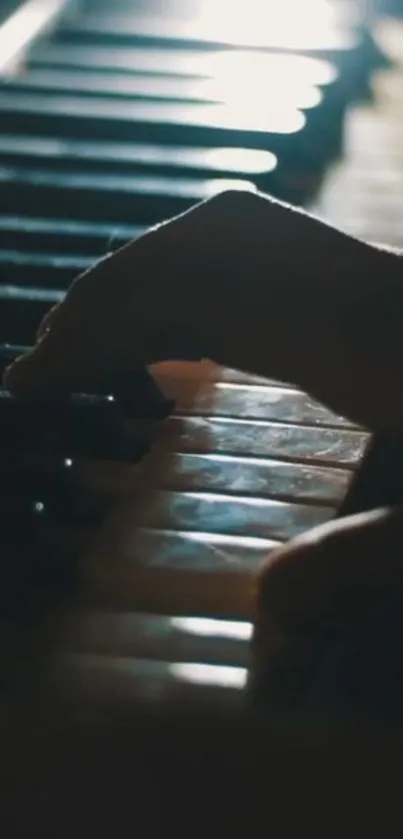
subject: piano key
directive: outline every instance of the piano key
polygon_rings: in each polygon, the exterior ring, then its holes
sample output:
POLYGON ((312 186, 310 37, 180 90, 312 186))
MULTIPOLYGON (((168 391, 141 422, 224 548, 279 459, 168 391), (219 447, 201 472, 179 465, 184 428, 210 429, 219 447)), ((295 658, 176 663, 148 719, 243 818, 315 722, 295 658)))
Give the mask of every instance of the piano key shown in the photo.
POLYGON ((40 679, 32 698, 39 694, 44 714, 49 715, 48 701, 52 702, 52 713, 56 712, 58 702, 71 713, 74 707, 79 708, 81 714, 85 711, 97 716, 102 710, 133 714, 137 706, 144 704, 148 709, 170 706, 177 709, 178 703, 194 701, 203 703, 203 709, 213 708, 217 710, 222 702, 227 710, 240 708, 243 700, 242 689, 246 683, 247 673, 246 668, 195 663, 150 661, 142 659, 84 654, 78 655, 65 653, 44 660, 40 679))
POLYGON ((247 375, 242 383, 225 381, 225 371, 222 380, 220 368, 214 378, 214 388, 203 388, 196 396, 186 391, 187 383, 192 376, 191 372, 185 369, 184 364, 180 369, 166 362, 155 366, 154 370, 167 396, 176 396, 180 392, 180 397, 176 399, 176 416, 186 416, 215 417, 282 422, 290 422, 296 425, 316 425, 331 428, 360 428, 344 417, 336 415, 327 408, 291 384, 283 385, 277 382, 248 380, 247 375))
POLYGON ((240 108, 236 105, 206 104, 183 104, 172 102, 135 101, 121 102, 106 98, 76 97, 67 95, 62 97, 28 94, 4 90, 0 91, 0 109, 2 132, 28 131, 41 134, 47 131, 61 135, 82 138, 99 137, 114 140, 128 139, 143 142, 159 142, 163 138, 165 143, 182 143, 238 146, 265 149, 274 152, 281 147, 283 153, 298 139, 306 124, 305 116, 297 108, 286 103, 283 107, 275 103, 263 111, 262 107, 240 108))
POLYGON ((68 255, 86 256, 92 258, 98 258, 111 250, 115 250, 133 239, 137 238, 145 232, 146 228, 133 225, 118 225, 79 221, 72 219, 37 218, 28 216, 9 216, 0 214, 0 248, 9 251, 18 252, 20 258, 24 259, 23 250, 28 251, 32 254, 39 252, 41 258, 46 258, 46 254, 55 256, 57 252, 68 255))
MULTIPOLYGON (((320 152, 327 135, 339 131, 340 113, 339 95, 327 96, 326 101, 318 87, 308 84, 296 77, 286 76, 286 82, 279 87, 276 75, 266 81, 265 88, 265 107, 263 107, 260 85, 252 84, 249 79, 234 86, 233 79, 225 81, 201 80, 186 80, 189 88, 188 94, 183 80, 171 80, 171 87, 177 85, 177 95, 164 95, 166 78, 162 77, 160 96, 158 86, 159 76, 136 76, 135 80, 124 78, 122 83, 108 74, 105 78, 88 74, 82 78, 76 71, 71 78, 62 73, 57 78, 57 71, 52 70, 46 76, 46 71, 39 70, 20 79, 9 80, 3 89, 7 92, 13 90, 19 94, 25 93, 39 95, 47 92, 60 98, 83 94, 87 96, 112 97, 112 101, 123 97, 129 104, 136 100, 144 99, 148 104, 154 100, 171 100, 175 105, 175 99, 183 104, 187 102, 209 105, 220 104, 224 107, 232 107, 240 115, 251 112, 252 102, 255 101, 255 111, 259 120, 266 109, 281 108, 287 106, 309 112, 309 117, 320 123, 326 122, 326 132, 322 131, 322 143, 318 144, 320 152), (191 94, 192 85, 198 89, 191 94), (40 75, 41 71, 45 75, 45 79, 40 75)), ((119 167, 123 169, 123 159, 119 167)))
POLYGON ((229 454, 243 456, 265 457, 332 466, 352 466, 358 462, 364 451, 368 435, 361 431, 349 429, 320 428, 266 421, 193 417, 178 419, 174 417, 168 420, 168 424, 176 433, 175 444, 179 452, 198 454, 206 453, 229 454))
MULTIPOLYGON (((254 537, 246 535, 201 532, 199 529, 195 531, 165 530, 153 528, 137 528, 138 539, 135 543, 127 541, 124 545, 125 536, 121 533, 122 541, 118 541, 119 552, 116 559, 134 572, 136 565, 162 569, 175 569, 182 571, 209 573, 217 574, 222 571, 228 580, 231 573, 242 574, 245 570, 249 573, 256 570, 272 551, 280 547, 282 542, 272 537, 254 537)), ((97 563, 108 556, 110 534, 117 535, 111 523, 107 521, 106 537, 104 547, 97 545, 91 558, 97 563)), ((123 521, 122 513, 118 510, 116 520, 123 521)), ((133 592, 131 591, 127 602, 132 602, 133 592)))
POLYGON ((160 491, 154 495, 147 508, 139 511, 137 522, 141 527, 166 530, 178 530, 182 532, 197 531, 235 536, 246 536, 283 541, 290 539, 315 526, 329 520, 329 511, 321 505, 317 506, 283 502, 272 499, 255 498, 229 497, 213 493, 189 492, 166 492, 160 491))
MULTIPOLYGON (((135 221, 141 224, 153 224, 184 211, 193 205, 228 188, 251 191, 255 190, 254 184, 247 180, 171 178, 166 176, 118 175, 103 175, 91 173, 49 171, 51 170, 0 166, 0 183, 3 188, 0 195, 0 213, 17 214, 22 210, 33 215, 65 217, 77 216, 81 219, 127 222, 135 221)), ((80 257, 78 261, 85 261, 85 257, 80 257)))
POLYGON ((321 94, 318 88, 306 82, 299 76, 287 75, 280 87, 276 75, 266 77, 263 91, 252 86, 248 78, 241 78, 235 86, 234 80, 176 78, 153 75, 126 75, 100 72, 94 74, 75 71, 70 73, 58 69, 47 70, 38 68, 29 71, 22 76, 7 79, 3 86, 3 90, 40 94, 50 92, 62 97, 66 95, 78 95, 109 97, 131 101, 137 99, 191 103, 235 103, 240 109, 254 98, 258 101, 263 111, 273 103, 278 102, 281 106, 286 103, 303 110, 313 108, 321 102, 321 94))
POLYGON ((168 78, 214 79, 219 78, 232 80, 238 76, 249 79, 253 85, 267 77, 274 76, 278 78, 290 73, 295 77, 302 78, 306 84, 317 86, 326 86, 334 83, 337 77, 337 70, 332 62, 300 55, 288 54, 257 53, 243 50, 204 50, 157 48, 152 47, 114 48, 98 46, 94 47, 86 43, 78 45, 47 42, 35 48, 29 59, 29 68, 50 69, 62 68, 71 72, 83 70, 97 74, 107 71, 122 74, 130 74, 163 75, 168 78))
MULTIPOLYGON (((139 531, 139 498, 135 495, 131 501, 119 508, 104 527, 97 542, 85 563, 85 579, 91 580, 91 594, 86 587, 89 597, 116 607, 137 608, 161 612, 193 613, 249 617, 253 608, 251 574, 276 545, 275 538, 238 537, 230 537, 220 534, 200 533, 200 520, 196 526, 198 532, 192 532, 187 540, 185 533, 170 533, 166 531, 139 531)), ((321 507, 321 521, 328 520, 332 515, 331 507, 321 507)), ((291 512, 286 528, 297 526, 297 521, 291 512)), ((179 525, 175 514, 171 522, 163 521, 174 529, 179 525)), ((151 506, 143 512, 146 516, 151 509, 153 516, 157 512, 151 498, 151 506)), ((200 498, 200 493, 186 493, 189 498, 200 498)), ((264 527, 269 526, 270 516, 262 522, 264 527)), ((231 499, 224 501, 230 510, 231 499)), ((187 511, 192 518, 192 504, 187 511)), ((206 521, 206 512, 203 512, 202 521, 206 521)), ((154 500, 158 504, 161 493, 154 500)), ((201 493, 203 505, 206 496, 201 493)), ((211 507, 214 499, 209 496, 211 507)), ((251 508, 255 502, 250 498, 251 508)), ((273 524, 279 526, 278 518, 273 524)), ((179 513, 184 514, 180 506, 179 513)), ((181 523, 187 520, 180 518, 181 523)), ((158 526, 163 523, 157 520, 158 526)))
POLYGON ((275 170, 277 161, 275 155, 270 152, 257 149, 208 147, 175 146, 117 142, 106 142, 98 139, 94 142, 77 140, 73 138, 41 137, 26 134, 18 135, 4 135, 0 136, 0 160, 18 165, 67 169, 71 168, 88 171, 95 170, 110 173, 119 170, 125 170, 126 174, 143 170, 174 175, 185 174, 219 176, 254 176, 254 180, 267 183, 270 175, 275 170))
MULTIPOLYGON (((247 57, 245 70, 252 66, 254 57, 261 61, 268 55, 274 61, 279 55, 283 60, 288 57, 297 58, 325 59, 335 65, 350 85, 350 100, 368 89, 368 77, 371 70, 390 65, 372 34, 363 26, 321 26, 317 20, 314 28, 306 27, 306 11, 300 25, 296 24, 295 14, 298 8, 294 5, 288 17, 283 18, 284 25, 278 31, 277 20, 269 25, 267 21, 258 31, 260 37, 265 30, 267 45, 258 42, 254 44, 245 38, 249 19, 236 34, 235 39, 230 45, 221 39, 214 39, 210 42, 196 33, 186 41, 196 68, 201 60, 199 72, 203 72, 203 58, 208 67, 208 55, 220 54, 220 47, 226 47, 227 58, 223 61, 231 62, 231 53, 235 56, 243 54, 247 57)), ((124 19, 120 24, 98 16, 93 28, 85 25, 85 35, 81 28, 81 23, 64 33, 60 29, 56 36, 57 43, 53 42, 53 49, 67 47, 67 50, 83 48, 104 51, 134 53, 151 51, 155 53, 155 66, 159 60, 159 52, 172 53, 171 66, 175 64, 174 54, 183 52, 183 40, 167 35, 167 21, 163 19, 153 20, 151 24, 157 30, 150 29, 150 21, 138 19, 136 26, 145 26, 148 34, 133 31, 124 19), (155 37, 155 31, 162 33, 162 37, 155 37)), ((234 77, 243 75, 242 67, 239 62, 234 77)), ((229 22, 226 17, 225 24, 227 39, 229 22)), ((186 68, 187 61, 185 56, 180 64, 186 68)), ((261 72, 259 80, 259 87, 263 76, 261 72)), ((147 66, 147 59, 140 62, 147 66)))
MULTIPOLYGON (((340 503, 352 478, 352 472, 349 468, 317 466, 310 464, 285 462, 268 457, 260 459, 246 456, 220 455, 211 453, 202 455, 184 454, 173 454, 168 458, 166 471, 155 478, 154 486, 171 491, 186 491, 195 490, 233 496, 257 497, 326 505, 333 508, 340 503)), ((99 463, 79 460, 74 462, 73 469, 78 472, 79 479, 85 486, 102 488, 109 492, 135 492, 142 487, 142 475, 131 464, 99 463)))
POLYGON ((172 361, 165 361, 150 367, 166 396, 175 397, 177 416, 223 417, 237 419, 284 422, 300 425, 318 425, 322 428, 336 428, 341 427, 363 430, 343 417, 337 415, 294 385, 245 376, 238 380, 231 380, 233 372, 214 364, 206 370, 205 386, 194 392, 191 383, 200 379, 200 365, 196 363, 176 363, 172 361))
POLYGON ((118 507, 105 523, 82 566, 85 598, 88 603, 101 607, 107 604, 111 608, 186 615, 190 612, 204 616, 250 619, 255 607, 255 574, 258 568, 283 541, 303 529, 328 520, 333 516, 330 508, 315 508, 297 504, 263 504, 259 515, 259 500, 249 499, 250 508, 244 508, 246 499, 226 499, 218 500, 218 509, 212 496, 194 493, 173 497, 170 509, 172 521, 164 513, 163 506, 157 507, 163 493, 150 496, 140 510, 135 496, 118 507), (237 535, 237 514, 244 520, 248 534, 237 535), (147 516, 155 522, 155 527, 143 529, 139 523, 147 516), (190 525, 194 521, 194 530, 179 530, 179 524, 190 525), (191 513, 197 510, 204 515, 195 522, 191 513), (204 529, 206 522, 217 529, 214 533, 204 529), (223 529, 231 529, 232 514, 234 532, 228 535, 223 529), (163 522, 168 525, 168 530, 160 529, 163 522), (221 525, 217 518, 223 512, 221 525), (175 510, 176 497, 179 507, 175 510))
POLYGON ((86 604, 100 608, 133 610, 186 616, 190 613, 206 617, 250 620, 254 609, 254 576, 262 564, 281 543, 273 539, 195 532, 184 532, 141 529, 134 523, 132 512, 126 508, 124 516, 120 510, 106 521, 96 542, 82 559, 82 589, 81 600, 86 604))
POLYGON ((113 45, 137 44, 177 46, 181 47, 184 41, 192 47, 216 46, 290 50, 312 53, 326 54, 351 50, 357 45, 358 35, 352 28, 340 25, 325 19, 316 19, 314 27, 306 27, 307 10, 289 4, 286 12, 283 8, 281 17, 276 7, 264 12, 264 16, 246 14, 242 7, 232 10, 230 17, 212 13, 201 20, 181 22, 163 17, 148 17, 134 14, 128 15, 85 15, 77 22, 60 27, 54 38, 62 43, 89 43, 113 45))
POLYGON ((0 333, 3 341, 18 344, 32 344, 35 340, 36 332, 41 320, 51 307, 62 300, 64 296, 64 292, 53 289, 35 288, 26 288, 15 285, 8 285, 0 284, 0 333))
MULTIPOLYGON (((246 418, 250 420, 271 420, 291 422, 296 424, 317 425, 321 427, 354 427, 350 422, 342 417, 338 417, 326 408, 297 389, 289 387, 285 388, 280 385, 241 385, 218 382, 215 386, 213 395, 205 392, 200 394, 189 406, 184 402, 178 403, 177 412, 201 416, 208 416, 246 418)), ((171 385, 174 389, 174 380, 171 385)))
MULTIPOLYGON (((248 384, 260 386, 273 385, 277 385, 279 383, 260 376, 257 376, 234 369, 225 367, 220 370, 220 381, 236 384, 248 384)), ((281 383, 281 387, 292 387, 292 385, 285 383, 281 383)))
POLYGON ((189 384, 200 376, 200 367, 195 363, 182 364, 169 361, 153 364, 151 368, 165 394, 170 397, 175 397, 177 415, 191 415, 245 419, 285 421, 295 424, 310 425, 318 424, 322 427, 341 427, 359 428, 344 417, 336 415, 323 405, 291 384, 286 384, 244 374, 237 375, 237 371, 232 371, 214 364, 208 371, 208 385, 195 393, 189 384))
POLYGON ((95 262, 95 257, 73 256, 65 256, 53 254, 30 253, 18 251, 0 250, 0 276, 3 283, 20 285, 28 287, 42 285, 51 289, 67 289, 75 277, 90 267, 95 262))
POLYGON ((182 661, 241 666, 247 666, 249 655, 249 642, 252 632, 252 624, 242 621, 229 621, 195 617, 176 617, 145 615, 132 612, 108 612, 96 609, 80 610, 73 607, 65 613, 57 628, 57 642, 60 649, 77 654, 116 655, 120 657, 142 658, 182 661))

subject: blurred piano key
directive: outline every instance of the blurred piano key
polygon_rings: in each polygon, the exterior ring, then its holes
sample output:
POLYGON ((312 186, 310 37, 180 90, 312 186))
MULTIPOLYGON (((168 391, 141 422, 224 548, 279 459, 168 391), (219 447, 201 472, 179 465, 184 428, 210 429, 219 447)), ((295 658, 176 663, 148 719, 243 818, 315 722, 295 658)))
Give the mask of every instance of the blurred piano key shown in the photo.
MULTIPOLYGON (((0 161, 4 164, 38 167, 67 171, 80 169, 90 173, 94 171, 107 174, 122 171, 128 175, 138 172, 171 175, 184 175, 187 171, 193 176, 227 177, 231 179, 248 176, 258 183, 268 185, 277 164, 276 156, 269 151, 258 149, 185 146, 175 145, 171 146, 130 142, 113 142, 69 139, 57 137, 38 137, 34 135, 12 135, 2 134, 0 138, 0 161)), ((135 232, 129 234, 128 239, 139 234, 135 232)))
MULTIPOLYGON (((255 191, 256 187, 251 181, 239 179, 219 179, 175 178, 163 175, 137 175, 125 176, 120 173, 100 176, 94 173, 64 172, 25 167, 0 166, 0 211, 9 215, 18 213, 21 207, 33 215, 70 218, 78 211, 79 219, 131 223, 134 214, 138 223, 151 225, 184 211, 196 203, 228 189, 255 191), (79 190, 80 196, 78 205, 76 196, 79 190)), ((77 259, 84 262, 85 256, 77 259)))

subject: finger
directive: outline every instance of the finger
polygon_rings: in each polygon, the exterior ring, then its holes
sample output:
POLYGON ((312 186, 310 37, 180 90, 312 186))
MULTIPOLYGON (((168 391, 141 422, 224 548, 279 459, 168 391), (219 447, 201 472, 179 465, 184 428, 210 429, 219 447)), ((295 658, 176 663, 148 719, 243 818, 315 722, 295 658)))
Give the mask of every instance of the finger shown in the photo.
POLYGON ((54 323, 60 310, 61 304, 59 303, 50 309, 50 310, 44 317, 41 322, 38 328, 36 335, 36 341, 40 340, 43 336, 51 327, 54 323))
POLYGON ((61 310, 62 304, 58 303, 44 316, 37 330, 36 337, 36 344, 28 352, 14 360, 12 364, 3 371, 2 381, 4 386, 11 390, 19 389, 20 383, 29 378, 31 364, 35 370, 37 364, 41 364, 42 359, 47 358, 47 346, 42 346, 42 342, 46 334, 57 321, 57 318, 61 310), (41 343, 41 347, 37 351, 37 346, 41 343))
MULTIPOLYGON (((99 377, 109 373, 109 364, 114 361, 116 354, 115 347, 121 350, 121 344, 127 333, 127 308, 121 282, 118 289, 114 288, 111 295, 111 260, 104 258, 72 283, 63 301, 47 313, 39 327, 37 335, 37 344, 24 356, 20 358, 5 371, 3 378, 5 386, 16 392, 29 392, 42 389, 51 390, 90 390, 99 383, 99 377), (115 322, 110 329, 110 320, 115 322)), ((119 265, 118 256, 113 256, 113 265, 119 265)))
POLYGON ((307 714, 313 721, 329 715, 344 719, 351 714, 377 716, 388 708, 389 715, 397 709, 401 713, 401 633, 403 608, 403 575, 402 570, 403 514, 401 510, 382 511, 355 516, 313 531, 277 553, 263 571, 259 581, 258 609, 253 640, 253 653, 249 684, 249 698, 252 704, 280 715, 288 712, 307 714))
POLYGON ((360 619, 360 615, 375 611, 392 598, 403 605, 403 514, 401 509, 381 510, 349 517, 320 527, 293 542, 276 554, 262 571, 258 583, 258 620, 268 618, 277 625, 294 630, 338 627, 342 623, 353 623, 360 619))
POLYGON ((52 334, 45 332, 32 349, 24 355, 20 357, 3 372, 3 383, 5 387, 14 392, 35 390, 40 390, 43 385, 51 389, 57 382, 58 386, 63 387, 64 375, 70 364, 67 360, 66 354, 60 351, 60 347, 52 334))

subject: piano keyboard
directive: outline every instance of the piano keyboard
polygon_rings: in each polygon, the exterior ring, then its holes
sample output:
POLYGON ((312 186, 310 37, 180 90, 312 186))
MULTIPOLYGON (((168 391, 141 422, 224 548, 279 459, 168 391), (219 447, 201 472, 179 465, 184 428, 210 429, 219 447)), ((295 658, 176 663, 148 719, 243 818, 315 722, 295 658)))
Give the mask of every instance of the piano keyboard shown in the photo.
MULTIPOLYGON (((269 20, 254 32, 199 26, 185 19, 94 10, 94 3, 83 4, 37 41, 2 74, 0 96, 0 341, 30 345, 38 322, 50 305, 61 299, 71 280, 102 254, 117 247, 153 224, 224 188, 265 189, 281 197, 308 202, 321 178, 343 148, 345 114, 364 92, 382 56, 368 34, 341 15, 312 29, 273 29, 269 20)), ((41 677, 24 676, 21 703, 38 703, 44 716, 61 708, 79 716, 134 710, 140 705, 170 707, 183 700, 240 709, 247 676, 256 570, 276 546, 335 515, 365 448, 366 435, 295 388, 203 364, 162 364, 153 371, 162 389, 176 400, 175 412, 161 428, 151 453, 137 464, 78 457, 71 465, 76 479, 88 492, 99 490, 108 496, 111 510, 101 527, 74 529, 74 545, 81 559, 75 596, 50 620, 52 642, 41 647, 41 677)))

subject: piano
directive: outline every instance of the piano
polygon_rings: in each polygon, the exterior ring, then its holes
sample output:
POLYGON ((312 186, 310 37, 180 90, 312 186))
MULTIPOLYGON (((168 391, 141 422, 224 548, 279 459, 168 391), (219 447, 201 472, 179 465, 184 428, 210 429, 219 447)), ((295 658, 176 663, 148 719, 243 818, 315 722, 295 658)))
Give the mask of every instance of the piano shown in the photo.
MULTIPOLYGON (((294 536, 335 516, 342 509, 368 446, 368 435, 288 384, 269 381, 203 362, 161 364, 151 370, 155 381, 174 408, 143 418, 141 397, 130 412, 117 389, 115 401, 138 444, 123 454, 100 435, 99 447, 80 433, 57 454, 28 443, 14 461, 7 446, 0 456, 3 485, 3 566, 11 555, 2 595, 2 745, 6 798, 16 835, 71 835, 80 813, 91 832, 105 828, 107 835, 126 835, 131 801, 137 830, 143 817, 149 835, 158 835, 183 815, 162 808, 198 807, 192 817, 204 823, 201 791, 209 784, 209 814, 215 800, 228 825, 237 824, 235 790, 249 802, 258 776, 250 763, 285 758, 273 719, 244 716, 253 619, 255 574, 271 551, 294 536), (28 505, 32 531, 7 521, 11 499, 28 505), (29 540, 39 533, 51 561, 32 563, 29 540), (231 797, 226 798, 225 777, 230 779, 231 797)), ((9 12, 0 28, 0 338, 3 361, 14 347, 32 344, 40 317, 63 296, 72 279, 106 252, 141 234, 147 227, 225 188, 258 189, 312 208, 367 238, 385 240, 384 217, 359 206, 360 160, 371 174, 371 154, 388 159, 388 135, 396 128, 380 81, 381 116, 366 104, 374 75, 392 85, 396 111, 400 110, 399 69, 359 17, 356 4, 313 2, 291 7, 289 0, 264 4, 250 3, 250 17, 241 16, 242 3, 220 18, 211 2, 82 2, 28 0, 9 12), (347 197, 346 188, 352 175, 359 187, 347 197)), ((90 398, 101 427, 109 410, 104 395, 86 395, 70 409, 81 418, 90 398)), ((19 431, 8 427, 18 450, 19 431)))

